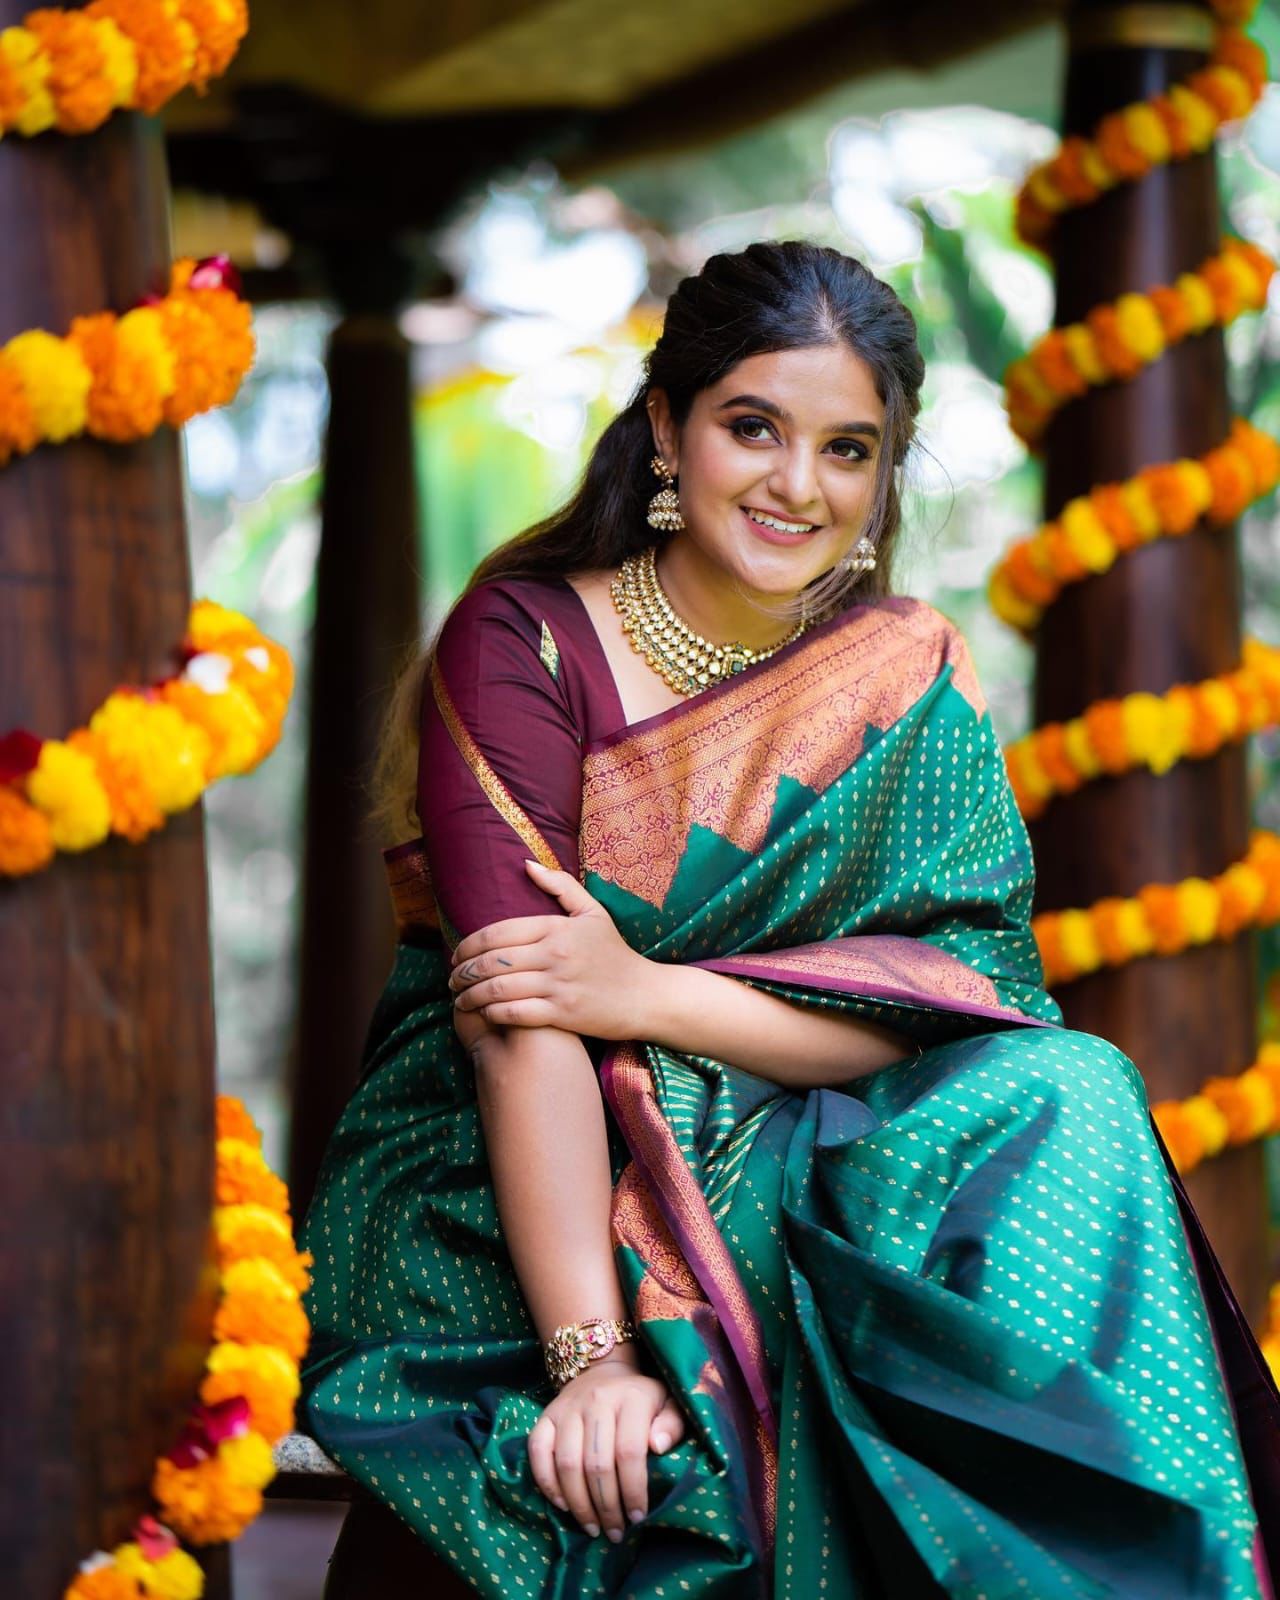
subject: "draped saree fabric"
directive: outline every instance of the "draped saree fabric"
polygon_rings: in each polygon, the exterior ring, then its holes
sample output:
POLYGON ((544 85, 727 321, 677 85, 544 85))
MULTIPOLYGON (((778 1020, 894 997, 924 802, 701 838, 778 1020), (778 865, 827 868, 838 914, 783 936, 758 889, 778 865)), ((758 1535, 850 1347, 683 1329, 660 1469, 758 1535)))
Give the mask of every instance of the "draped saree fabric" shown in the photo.
POLYGON ((1029 846, 963 637, 935 608, 903 597, 855 608, 672 710, 626 725, 603 651, 579 597, 563 580, 505 579, 478 586, 455 607, 438 641, 422 712, 421 839, 385 853, 401 931, 394 967, 370 1025, 361 1081, 332 1141, 302 1241, 316 1256, 304 1426, 484 1596, 877 1600, 881 1598, 1274 1600, 1270 1572, 1280 1561, 1280 1400, 1153 1128, 1138 1068, 1108 1042, 1061 1026, 1028 925, 1033 881, 1029 846), (468 1061, 452 1030, 447 951, 470 930, 504 917, 557 909, 520 865, 526 855, 575 873, 631 944, 654 961, 698 964, 786 999, 893 1026, 919 1048, 871 1075, 802 1094, 715 1060, 636 1041, 587 1041, 610 1115, 615 1259, 647 1361, 677 1397, 690 1426, 679 1446, 650 1461, 650 1514, 616 1545, 588 1537, 532 1484, 524 1439, 552 1393, 500 1229, 468 1061))

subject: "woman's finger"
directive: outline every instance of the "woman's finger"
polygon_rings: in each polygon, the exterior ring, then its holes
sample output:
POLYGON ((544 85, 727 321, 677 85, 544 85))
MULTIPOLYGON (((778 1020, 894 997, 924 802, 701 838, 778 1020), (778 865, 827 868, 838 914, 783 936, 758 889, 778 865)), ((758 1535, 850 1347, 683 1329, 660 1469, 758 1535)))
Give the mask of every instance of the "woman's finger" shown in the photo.
POLYGON ((654 1418, 649 1430, 649 1447, 656 1453, 664 1453, 683 1437, 685 1430, 684 1416, 670 1396, 661 1409, 654 1418))
POLYGON ((464 988, 456 995, 455 1004, 463 1009, 476 1010, 491 1004, 528 999, 546 999, 550 993, 550 982, 544 970, 537 969, 526 971, 517 971, 479 980, 464 988))
POLYGON ((602 1398, 585 1418, 584 1439, 584 1474, 600 1526, 613 1543, 619 1542, 623 1531, 623 1519, 615 1457, 615 1419, 614 1402, 602 1398))
POLYGON ((556 1473, 569 1509, 588 1533, 594 1538, 600 1531, 594 1504, 589 1493, 583 1470, 583 1419, 577 1411, 569 1411, 562 1415, 556 1424, 555 1459, 556 1473))
POLYGON ((615 1453, 623 1514, 629 1523, 639 1522, 648 1512, 648 1436, 651 1402, 642 1396, 629 1397, 620 1409, 616 1430, 615 1453))
POLYGON ((459 942, 452 952, 452 961, 454 965, 493 949, 535 943, 563 921, 562 913, 552 912, 542 915, 507 919, 489 924, 469 934, 459 942))
POLYGON ((517 971, 546 971, 549 964, 542 952, 541 944, 506 947, 469 959, 454 967, 449 976, 449 988, 461 990, 487 978, 500 976, 517 971))
POLYGON ((545 1412, 528 1436, 527 1446, 531 1469, 536 1484, 545 1497, 563 1511, 569 1510, 556 1473, 554 1454, 556 1431, 554 1422, 545 1412))

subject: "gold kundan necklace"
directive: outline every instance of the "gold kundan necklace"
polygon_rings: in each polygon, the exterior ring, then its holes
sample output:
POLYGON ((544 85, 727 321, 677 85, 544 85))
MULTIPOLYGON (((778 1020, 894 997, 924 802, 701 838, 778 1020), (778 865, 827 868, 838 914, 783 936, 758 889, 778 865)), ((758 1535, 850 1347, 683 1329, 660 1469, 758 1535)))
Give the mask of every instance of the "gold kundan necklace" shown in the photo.
POLYGON ((802 618, 787 636, 769 649, 757 650, 740 643, 716 644, 695 631, 674 611, 657 575, 655 547, 651 545, 641 552, 625 558, 610 585, 611 597, 631 644, 674 690, 687 696, 768 657, 800 636, 809 625, 809 618, 802 618))

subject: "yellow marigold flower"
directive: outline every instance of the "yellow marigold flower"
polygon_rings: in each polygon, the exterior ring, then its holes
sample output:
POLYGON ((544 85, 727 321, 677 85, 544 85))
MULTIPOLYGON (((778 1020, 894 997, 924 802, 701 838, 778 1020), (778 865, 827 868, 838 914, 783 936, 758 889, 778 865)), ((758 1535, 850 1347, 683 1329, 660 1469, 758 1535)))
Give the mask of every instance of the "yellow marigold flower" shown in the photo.
POLYGON ((1245 257, 1233 252, 1224 252, 1221 261, 1223 270, 1236 286, 1244 306, 1248 309, 1257 309, 1262 303, 1266 293, 1266 284, 1261 282, 1258 275, 1245 257))
POLYGON ((133 44, 110 19, 100 16, 95 19, 98 43, 103 55, 103 74, 111 88, 111 99, 116 106, 123 107, 130 105, 133 100, 138 76, 138 59, 133 44))
POLYGON ((1189 500, 1196 508, 1198 514, 1202 514, 1208 509, 1212 499, 1212 486, 1209 473, 1199 460, 1181 459, 1174 464, 1189 500))
POLYGON ((1084 323, 1074 323, 1062 329, 1064 342, 1070 357, 1077 370, 1090 384, 1099 385, 1107 381, 1109 374, 1100 357, 1092 331, 1084 323))
POLYGON ((1027 738, 1013 742, 1005 752, 1007 762, 1013 770, 1017 786, 1037 800, 1045 800, 1054 794, 1054 786, 1037 758, 1032 739, 1027 738))
POLYGON ((192 604, 188 626, 188 638, 196 651, 212 651, 225 650, 236 643, 251 644, 260 638, 259 632, 250 620, 240 613, 206 599, 199 599, 192 604))
POLYGON ((168 815, 191 806, 204 790, 209 747, 208 735, 162 701, 133 693, 114 692, 89 721, 91 730, 143 760, 156 804, 168 815))
POLYGON ((136 1543, 126 1543, 116 1548, 114 1554, 118 1567, 133 1578, 144 1588, 149 1600, 199 1600, 203 1593, 204 1583, 202 1571, 196 1561, 185 1551, 174 1550, 156 1561, 148 1560, 136 1543))
POLYGON ((1174 83, 1164 92, 1177 113, 1183 125, 1189 145, 1193 151, 1202 152, 1215 140, 1219 119, 1213 107, 1197 93, 1183 84, 1174 83))
POLYGON ((0 31, 0 50, 10 71, 19 84, 24 105, 13 126, 24 136, 33 136, 52 127, 56 119, 55 103, 48 89, 50 63, 35 37, 26 29, 19 25, 0 31))
POLYGON ((1236 698, 1220 679, 1208 679, 1200 687, 1201 703, 1211 714, 1224 739, 1232 737, 1239 730, 1240 706, 1236 698))
POLYGON ((1171 152, 1168 132, 1158 113, 1147 103, 1136 103, 1125 108, 1122 113, 1126 133, 1131 143, 1154 164, 1169 160, 1171 152))
POLYGON ((1164 698, 1170 746, 1175 752, 1174 761, 1182 759, 1186 752, 1194 716, 1194 705, 1192 693, 1183 686, 1175 686, 1164 698))
POLYGON ((989 579, 987 592, 989 602, 993 610, 1002 620, 1020 631, 1029 631, 1035 627, 1041 615, 1039 607, 1023 598, 1013 586, 1004 567, 1000 565, 994 569, 989 579))
POLYGON ((267 731, 264 717, 248 692, 227 677, 217 691, 209 691, 184 677, 167 683, 161 691, 165 700, 188 721, 201 727, 209 739, 206 780, 210 782, 222 776, 247 772, 260 759, 267 731))
POLYGON ((1217 1155, 1226 1145, 1229 1129, 1228 1122, 1221 1110, 1203 1095, 1194 1095, 1182 1102, 1183 1113, 1193 1122, 1207 1156, 1217 1155))
POLYGON ((1126 899, 1117 911, 1117 925, 1120 935, 1131 955, 1137 957, 1149 954, 1154 948, 1154 935, 1140 903, 1133 899, 1126 899))
POLYGON ((172 393, 175 385, 176 357, 165 336, 163 317, 155 308, 143 306, 130 310, 117 321, 116 335, 121 353, 128 359, 145 364, 151 370, 153 386, 165 397, 172 393))
POLYGON ((1117 325, 1127 347, 1136 355, 1149 362, 1155 360, 1165 349, 1165 336, 1158 314, 1151 300, 1144 294, 1131 292, 1120 296, 1115 303, 1117 325))
POLYGON ((1026 190, 1037 204, 1045 210, 1054 214, 1060 213, 1067 208, 1067 202, 1054 180, 1051 163, 1044 163, 1034 169, 1027 179, 1025 185, 1026 190))
POLYGON ((271 1481, 275 1473, 271 1446, 259 1435, 251 1431, 238 1437, 221 1441, 217 1454, 233 1483, 242 1488, 261 1490, 271 1481))
POLYGON ((1258 1061, 1269 1064, 1280 1065, 1280 1042, 1272 1041, 1265 1041, 1260 1044, 1258 1055, 1258 1061))
POLYGON ((1116 186, 1119 177, 1104 160, 1093 141, 1087 141, 1081 152, 1081 167, 1085 178, 1102 192, 1116 186))
POLYGON ((1145 540, 1150 540, 1158 536, 1161 531, 1160 518, 1146 487, 1139 478, 1126 480, 1120 487, 1120 494, 1126 508, 1129 512, 1141 537, 1145 540))
POLYGON ((1165 772, 1176 758, 1176 752, 1170 755, 1165 706, 1160 696, 1139 691, 1125 696, 1121 700, 1121 711, 1126 741, 1134 761, 1148 766, 1157 773, 1165 772))
POLYGON ((70 343, 42 330, 32 329, 14 336, 3 348, 6 359, 13 364, 18 372, 42 435, 51 442, 61 442, 84 429, 92 375, 77 350, 70 343))
POLYGON ((1081 718, 1074 718, 1065 723, 1063 729, 1063 744, 1069 758, 1078 771, 1086 778, 1097 776, 1103 770, 1088 735, 1086 725, 1081 718))
POLYGON ((1068 502, 1060 514, 1059 521, 1074 551, 1082 562, 1094 573, 1104 572, 1114 563, 1116 552, 1111 536, 1087 497, 1079 497, 1068 502))
POLYGON ((1075 971, 1082 974, 1094 971, 1101 965, 1101 954, 1092 920, 1087 912, 1079 909, 1068 909, 1060 914, 1060 939, 1063 950, 1075 971))
POLYGON ((1219 895, 1215 886, 1203 878, 1189 877, 1174 886, 1178 905, 1189 944, 1203 944, 1212 939, 1216 930, 1219 912, 1219 895))
POLYGON ((36 768, 26 779, 27 797, 48 817, 51 839, 58 849, 72 851, 88 849, 106 837, 110 828, 110 806, 108 797, 90 760, 61 741, 45 740, 42 744, 36 768))
POLYGON ((1203 331, 1214 324, 1216 316, 1215 301, 1208 285, 1197 273, 1189 272, 1180 275, 1175 281, 1174 286, 1182 296, 1194 331, 1203 331))
POLYGON ((232 1373, 247 1370, 276 1387, 291 1399, 296 1399, 302 1391, 297 1367, 284 1352, 275 1347, 263 1344, 241 1344, 223 1340, 213 1346, 206 1363, 206 1371, 216 1374, 232 1373))

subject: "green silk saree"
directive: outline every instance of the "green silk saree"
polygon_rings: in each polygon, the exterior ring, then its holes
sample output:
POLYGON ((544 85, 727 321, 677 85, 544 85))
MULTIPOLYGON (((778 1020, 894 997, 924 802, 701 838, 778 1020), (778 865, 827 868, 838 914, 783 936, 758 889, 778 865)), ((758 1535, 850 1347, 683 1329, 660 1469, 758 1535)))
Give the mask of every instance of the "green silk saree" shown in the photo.
POLYGON ((302 1425, 483 1596, 818 1600, 1012 1600, 1271 1600, 1259 1512, 1280 1516, 1276 1393, 1163 1154, 1136 1065, 1103 1039, 1067 1029, 1046 990, 1029 922, 1033 877, 1029 846, 963 638, 935 609, 905 598, 853 609, 678 708, 572 746, 526 713, 518 678, 549 718, 582 726, 580 624, 561 590, 509 582, 465 598, 442 635, 424 707, 424 838, 386 853, 401 929, 394 967, 371 1023, 360 1085, 334 1135, 301 1241, 316 1257, 302 1425), (574 870, 633 947, 656 961, 697 963, 807 1006, 827 1006, 901 1030, 923 1049, 862 1079, 798 1094, 720 1062, 634 1042, 589 1041, 610 1121, 616 1265, 648 1358, 686 1411, 687 1437, 650 1466, 650 1515, 612 1546, 545 1502, 529 1475, 524 1439, 551 1394, 495 1209, 469 1063, 452 1030, 448 948, 473 927, 513 912, 487 895, 527 855, 574 870), (573 807, 544 806, 539 783, 572 756, 573 807), (486 854, 462 847, 468 829, 484 832, 486 854))

